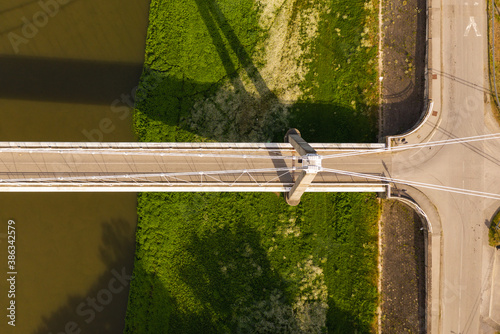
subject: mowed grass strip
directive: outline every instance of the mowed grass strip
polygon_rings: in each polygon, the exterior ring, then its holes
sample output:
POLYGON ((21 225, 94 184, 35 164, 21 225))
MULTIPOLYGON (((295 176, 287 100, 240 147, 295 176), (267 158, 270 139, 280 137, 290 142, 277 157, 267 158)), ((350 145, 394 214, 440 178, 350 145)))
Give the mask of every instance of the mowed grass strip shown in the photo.
MULTIPOLYGON (((374 194, 306 194, 298 207, 290 207, 277 194, 187 193, 143 193, 138 196, 138 223, 135 265, 126 320, 126 333, 355 333, 372 332, 378 299, 376 286, 378 202, 374 194)), ((227 133, 241 134, 241 140, 262 139, 281 140, 288 126, 298 127, 308 141, 374 141, 376 96, 376 51, 368 42, 375 32, 364 29, 372 24, 370 6, 361 1, 345 3, 325 1, 326 9, 318 15, 317 33, 298 60, 308 70, 301 83, 302 94, 297 101, 282 101, 280 92, 274 90, 272 80, 262 76, 266 61, 262 41, 271 38, 272 29, 262 25, 263 2, 219 0, 152 1, 145 67, 136 99, 135 127, 140 141, 201 141, 226 139, 227 133), (266 105, 283 117, 274 127, 266 105), (252 122, 252 117, 267 120, 262 123, 252 122), (254 109, 243 109, 241 105, 250 105, 254 109), (202 130, 214 126, 208 134, 202 130), (240 106, 232 110, 226 106, 240 106)), ((294 1, 292 7, 294 20, 304 19, 299 13, 315 13, 309 1, 294 1)), ((276 18, 285 6, 276 1, 276 18)))

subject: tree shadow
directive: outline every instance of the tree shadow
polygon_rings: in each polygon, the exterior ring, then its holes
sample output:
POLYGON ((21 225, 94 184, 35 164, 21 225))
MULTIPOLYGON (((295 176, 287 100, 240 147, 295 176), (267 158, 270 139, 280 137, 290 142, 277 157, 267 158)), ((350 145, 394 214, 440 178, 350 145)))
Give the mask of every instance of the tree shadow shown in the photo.
POLYGON ((86 293, 82 295, 70 295, 64 304, 47 317, 43 317, 42 324, 32 333, 37 334, 76 332, 78 328, 84 333, 118 333, 123 331, 126 308, 128 297, 130 277, 133 268, 134 240, 134 229, 131 224, 120 219, 116 219, 102 223, 102 242, 100 248, 100 253, 106 269, 92 284, 86 293))
POLYGON ((165 285, 155 274, 148 271, 143 267, 141 261, 136 261, 134 269, 134 274, 128 299, 128 304, 125 327, 121 333, 131 333, 135 334, 144 333, 175 333, 170 325, 172 312, 179 309, 177 301, 172 296, 165 285))
MULTIPOLYGON (((176 268, 179 276, 184 283, 188 285, 195 297, 202 306, 202 310, 196 315, 175 310, 170 316, 172 333, 221 333, 225 332, 240 333, 254 333, 258 325, 265 321, 271 321, 277 333, 282 332, 280 322, 287 326, 294 327, 293 318, 278 319, 264 313, 273 311, 278 312, 283 310, 274 309, 270 303, 274 291, 286 291, 286 282, 271 268, 266 251, 262 248, 259 234, 246 224, 238 222, 233 225, 218 229, 209 235, 200 236, 194 233, 189 235, 186 249, 190 259, 185 266, 176 268)), ((285 307, 289 301, 289 296, 283 296, 279 306, 285 307)))

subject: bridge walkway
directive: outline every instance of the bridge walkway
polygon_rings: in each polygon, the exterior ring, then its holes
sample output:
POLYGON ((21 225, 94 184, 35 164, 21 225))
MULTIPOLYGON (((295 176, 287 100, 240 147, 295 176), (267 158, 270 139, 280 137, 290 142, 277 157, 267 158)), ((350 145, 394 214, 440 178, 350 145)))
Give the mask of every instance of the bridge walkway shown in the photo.
MULTIPOLYGON (((284 143, 47 143, 0 143, 0 191, 108 191, 112 192, 123 191, 135 192, 142 191, 244 191, 285 192, 290 190, 303 166, 302 159, 290 144, 284 143)), ((307 191, 359 191, 384 192, 387 188, 387 182, 329 172, 328 169, 338 169, 378 176, 388 176, 392 155, 385 150, 385 144, 311 144, 320 156, 340 156, 322 160, 323 170, 317 174, 312 184, 307 191)))

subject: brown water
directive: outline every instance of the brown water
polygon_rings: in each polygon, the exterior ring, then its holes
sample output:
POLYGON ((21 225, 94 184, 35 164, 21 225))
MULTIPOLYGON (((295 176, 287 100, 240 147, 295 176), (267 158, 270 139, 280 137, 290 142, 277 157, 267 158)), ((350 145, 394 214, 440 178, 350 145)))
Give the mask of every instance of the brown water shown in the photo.
MULTIPOLYGON (((130 94, 137 84, 142 67, 149 6, 149 0, 44 0, 40 1, 26 0, 1 0, 0 5, 0 141, 132 141, 131 114, 126 106, 131 103, 130 94)), ((26 194, 0 193, 0 333, 122 333, 128 294, 128 281, 121 276, 132 273, 136 220, 136 194, 26 194), (8 325, 9 285, 7 281, 7 224, 9 219, 15 220, 16 231, 16 327, 8 325)))

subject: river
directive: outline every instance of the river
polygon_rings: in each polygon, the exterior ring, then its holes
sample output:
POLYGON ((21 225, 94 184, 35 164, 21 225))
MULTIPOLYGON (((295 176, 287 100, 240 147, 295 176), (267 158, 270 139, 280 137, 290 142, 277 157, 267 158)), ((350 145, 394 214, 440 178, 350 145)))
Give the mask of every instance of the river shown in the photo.
MULTIPOLYGON (((2 0, 0 4, 0 141, 134 141, 131 113, 132 95, 142 70, 150 1, 144 0, 2 0)), ((136 194, 33 193, 0 193, 0 333, 30 333, 43 334, 54 333, 121 333, 123 329, 135 248, 136 194), (15 267, 8 268, 7 239, 9 219, 15 230, 15 267), (7 316, 13 311, 6 309, 15 301, 15 324, 7 316)))

